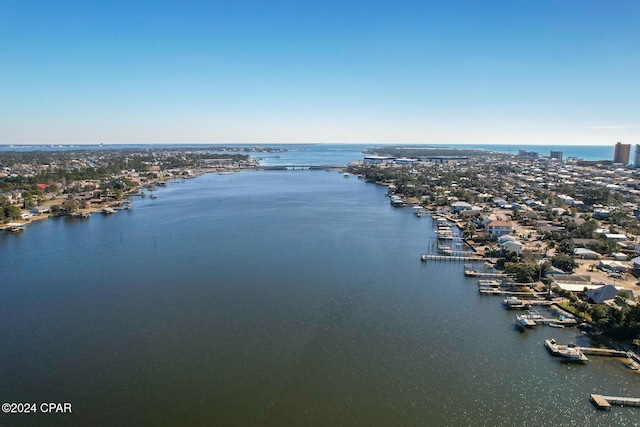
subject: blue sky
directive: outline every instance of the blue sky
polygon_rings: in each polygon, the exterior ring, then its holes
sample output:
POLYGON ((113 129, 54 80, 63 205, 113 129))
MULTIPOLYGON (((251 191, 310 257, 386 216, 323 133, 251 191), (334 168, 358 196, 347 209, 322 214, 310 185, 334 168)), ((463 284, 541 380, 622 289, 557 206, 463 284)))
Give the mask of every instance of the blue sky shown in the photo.
POLYGON ((266 1, 36 1, 0 0, 0 144, 41 143, 284 143, 288 142, 554 144, 610 145, 618 141, 640 144, 640 1, 609 2, 580 0, 539 1, 266 1))

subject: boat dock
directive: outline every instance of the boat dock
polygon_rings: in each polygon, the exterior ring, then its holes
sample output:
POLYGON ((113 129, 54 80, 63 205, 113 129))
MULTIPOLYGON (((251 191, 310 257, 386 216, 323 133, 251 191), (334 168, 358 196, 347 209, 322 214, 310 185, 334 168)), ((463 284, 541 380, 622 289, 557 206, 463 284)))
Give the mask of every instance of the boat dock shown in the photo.
MULTIPOLYGON (((563 326, 573 326, 577 324, 577 320, 572 317, 561 317, 556 319, 552 318, 548 318, 540 317, 542 318, 536 319, 536 323, 541 324, 551 324, 563 326)), ((588 348, 576 347, 581 350, 588 348)), ((588 353, 591 354, 599 354, 597 353, 588 353)), ((588 352, 583 351, 584 354, 588 352)))
POLYGON ((450 256, 477 257, 477 253, 473 251, 455 250, 448 248, 443 248, 439 247, 438 252, 447 256, 450 256))
POLYGON ((9 223, 5 225, 6 226, 0 228, 2 230, 15 233, 20 232, 25 230, 25 225, 20 223, 9 223))
POLYGON ((627 397, 605 396, 597 394, 591 394, 590 397, 591 402, 600 410, 610 410, 612 405, 626 406, 633 407, 640 407, 640 398, 627 397))
MULTIPOLYGON (((481 257, 465 256, 447 256, 443 255, 423 254, 420 259, 424 262, 428 260, 451 261, 473 261, 477 262, 486 261, 486 259, 481 257)), ((466 269, 465 272, 466 274, 466 269)))
POLYGON ((549 340, 545 340, 545 346, 553 356, 557 356, 562 358, 567 361, 572 362, 586 363, 588 359, 582 352, 579 348, 571 345, 560 345, 556 343, 554 339, 549 340))
POLYGON ((517 296, 536 297, 537 295, 531 292, 521 291, 516 291, 502 290, 494 288, 483 287, 479 287, 479 293, 483 295, 494 295, 513 296, 517 296))
POLYGON ((576 347, 581 351, 586 354, 615 357, 628 357, 630 358, 629 354, 625 351, 616 350, 604 348, 582 347, 576 347))
MULTIPOLYGON (((464 272, 465 276, 479 277, 486 278, 505 278, 509 277, 507 274, 495 272, 481 272, 474 270, 469 270, 465 269, 464 272)), ((480 258, 476 258, 476 260, 484 260, 486 259, 480 258)))

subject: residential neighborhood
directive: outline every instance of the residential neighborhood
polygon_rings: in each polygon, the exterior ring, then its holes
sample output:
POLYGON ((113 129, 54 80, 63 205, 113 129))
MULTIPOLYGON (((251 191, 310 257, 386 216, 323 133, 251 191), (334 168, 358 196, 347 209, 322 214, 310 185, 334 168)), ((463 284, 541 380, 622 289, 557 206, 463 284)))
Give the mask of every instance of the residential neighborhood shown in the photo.
POLYGON ((555 152, 553 156, 543 156, 529 152, 511 154, 465 151, 428 154, 427 150, 409 150, 414 154, 413 161, 407 161, 408 154, 395 147, 389 149, 382 148, 361 162, 350 165, 350 170, 364 179, 388 186, 393 205, 418 206, 425 210, 445 217, 459 229, 468 248, 511 277, 514 282, 519 282, 539 291, 547 289, 558 297, 566 296, 567 308, 593 321, 614 336, 623 339, 637 338, 640 331, 640 287, 637 280, 640 275, 640 222, 640 169, 606 160, 596 162, 570 158, 562 159, 562 153, 555 152), (628 315, 626 329, 614 327, 603 311, 592 308, 603 303, 628 315), (596 298, 586 292, 597 292, 596 298), (398 163, 393 160, 397 157, 402 160, 398 163))

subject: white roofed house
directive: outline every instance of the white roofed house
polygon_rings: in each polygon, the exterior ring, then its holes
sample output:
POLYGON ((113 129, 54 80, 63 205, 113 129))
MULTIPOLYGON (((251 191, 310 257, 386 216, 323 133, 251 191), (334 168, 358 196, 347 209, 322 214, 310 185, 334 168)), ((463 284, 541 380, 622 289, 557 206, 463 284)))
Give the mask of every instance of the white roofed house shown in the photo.
POLYGON ((628 260, 628 256, 624 253, 620 252, 616 252, 611 254, 616 261, 626 261, 628 260))
POLYGON ((36 215, 45 214, 49 212, 49 208, 45 206, 38 206, 30 209, 30 213, 36 215))
POLYGON ((509 203, 505 200, 500 198, 495 198, 494 197, 493 202, 497 207, 503 207, 509 203))
POLYGON ((574 255, 579 258, 582 259, 598 259, 600 256, 600 254, 592 250, 584 248, 575 248, 574 251, 574 255))
POLYGON ((624 274, 627 270, 628 266, 619 261, 601 260, 598 266, 599 268, 613 272, 622 273, 624 274))
POLYGON ((451 204, 451 212, 455 213, 467 210, 471 210, 472 209, 472 205, 464 201, 457 201, 451 204))
POLYGON ((486 226, 487 230, 493 238, 497 238, 504 235, 511 233, 513 228, 511 222, 500 220, 496 220, 489 222, 486 226))
POLYGON ((618 242, 622 241, 627 240, 627 236, 625 234, 613 233, 605 233, 604 235, 606 239, 606 240, 611 241, 618 242))
POLYGON ((500 244, 500 249, 501 248, 503 252, 515 252, 519 254, 522 254, 523 248, 523 244, 518 241, 514 241, 508 240, 500 244))
POLYGON ((512 242, 517 241, 516 237, 515 237, 511 235, 501 235, 497 240, 500 245, 507 242, 512 242))

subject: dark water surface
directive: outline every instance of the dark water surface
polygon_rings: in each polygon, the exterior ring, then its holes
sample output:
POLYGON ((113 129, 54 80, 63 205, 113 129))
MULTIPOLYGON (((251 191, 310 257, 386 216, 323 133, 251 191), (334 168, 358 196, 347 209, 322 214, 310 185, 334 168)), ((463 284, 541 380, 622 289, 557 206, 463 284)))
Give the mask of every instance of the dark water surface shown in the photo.
POLYGON ((476 281, 464 278, 462 263, 421 263, 419 258, 433 235, 431 219, 414 217, 409 209, 391 209, 382 187, 323 171, 271 171, 203 176, 159 189, 157 199, 134 199, 134 209, 109 216, 94 214, 88 221, 57 218, 31 223, 23 234, 0 234, 0 402, 72 402, 73 414, 0 415, 0 425, 290 425, 571 426, 639 425, 640 409, 615 408, 609 414, 596 411, 588 401, 589 393, 640 397, 640 379, 615 359, 592 356, 588 366, 564 365, 545 353, 543 339, 554 337, 560 342, 582 340, 575 329, 538 328, 521 334, 513 329, 515 313, 502 309, 499 298, 478 296, 476 281))

